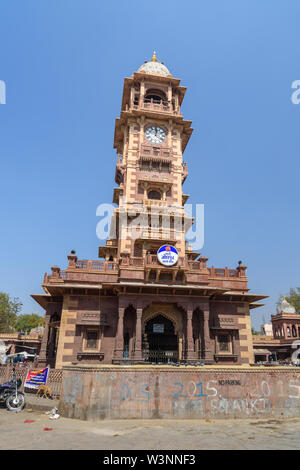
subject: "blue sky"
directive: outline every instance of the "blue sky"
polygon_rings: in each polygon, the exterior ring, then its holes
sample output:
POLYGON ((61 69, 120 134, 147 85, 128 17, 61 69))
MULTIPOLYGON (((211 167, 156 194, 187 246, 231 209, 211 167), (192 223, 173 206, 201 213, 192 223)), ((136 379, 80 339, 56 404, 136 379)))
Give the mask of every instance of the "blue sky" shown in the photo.
POLYGON ((190 203, 205 203, 205 243, 202 253, 209 258, 208 265, 235 267, 240 259, 248 266, 249 286, 252 292, 269 295, 264 307, 253 311, 252 320, 255 328, 274 311, 278 296, 299 285, 300 252, 299 247, 299 139, 300 105, 291 104, 292 82, 300 78, 299 43, 300 2, 296 1, 250 0, 165 1, 161 2, 80 0, 6 1, 1 4, 0 53, 0 79, 6 83, 6 105, 0 105, 0 145, 1 167, 0 203, 1 213, 0 249, 0 290, 22 300, 24 313, 42 313, 42 309, 31 299, 30 293, 40 293, 43 274, 56 264, 65 269, 69 250, 75 249, 79 258, 97 259, 96 210, 99 203, 112 201, 116 155, 113 147, 114 119, 119 116, 124 76, 130 76, 156 49, 158 57, 188 88, 182 109, 185 118, 193 121, 194 132, 184 154, 189 166, 189 176, 184 186, 184 192, 190 194, 190 203))

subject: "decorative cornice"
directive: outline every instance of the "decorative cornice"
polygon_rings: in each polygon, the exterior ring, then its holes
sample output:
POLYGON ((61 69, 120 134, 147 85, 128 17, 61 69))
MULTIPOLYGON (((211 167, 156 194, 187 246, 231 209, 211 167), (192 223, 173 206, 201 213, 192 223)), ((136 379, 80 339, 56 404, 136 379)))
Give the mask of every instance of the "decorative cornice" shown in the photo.
POLYGON ((144 372, 156 373, 160 372, 169 373, 174 373, 178 374, 178 372, 187 373, 191 372, 206 373, 212 373, 220 375, 224 373, 239 374, 251 374, 255 373, 270 374, 277 372, 281 374, 292 373, 290 372, 299 374, 300 379, 300 371, 298 367, 266 367, 268 368, 261 367, 249 366, 245 367, 237 365, 233 365, 232 367, 216 366, 181 366, 177 367, 163 366, 156 366, 148 365, 150 366, 138 365, 133 366, 126 365, 122 366, 118 365, 110 365, 106 367, 94 365, 65 365, 62 370, 88 372, 100 372, 98 371, 109 373, 121 372, 146 373, 144 372))

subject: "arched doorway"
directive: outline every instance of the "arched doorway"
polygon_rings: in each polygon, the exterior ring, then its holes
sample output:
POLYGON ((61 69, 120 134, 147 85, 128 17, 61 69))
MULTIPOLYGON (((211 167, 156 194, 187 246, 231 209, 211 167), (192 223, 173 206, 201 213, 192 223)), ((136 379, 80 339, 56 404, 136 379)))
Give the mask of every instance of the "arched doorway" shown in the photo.
POLYGON ((163 315, 159 314, 158 315, 148 320, 145 326, 144 345, 144 355, 148 362, 155 363, 160 363, 177 362, 178 358, 178 341, 173 322, 163 315))

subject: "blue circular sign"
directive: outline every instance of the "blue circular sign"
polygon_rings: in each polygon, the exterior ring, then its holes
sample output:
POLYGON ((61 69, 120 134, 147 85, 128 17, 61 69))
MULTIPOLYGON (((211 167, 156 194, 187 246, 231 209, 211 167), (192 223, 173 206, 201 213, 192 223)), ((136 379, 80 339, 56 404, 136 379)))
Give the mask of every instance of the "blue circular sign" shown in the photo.
POLYGON ((157 253, 157 256, 160 263, 165 266, 172 266, 176 264, 178 260, 179 255, 177 250, 174 246, 170 245, 162 245, 164 246, 160 247, 157 253))

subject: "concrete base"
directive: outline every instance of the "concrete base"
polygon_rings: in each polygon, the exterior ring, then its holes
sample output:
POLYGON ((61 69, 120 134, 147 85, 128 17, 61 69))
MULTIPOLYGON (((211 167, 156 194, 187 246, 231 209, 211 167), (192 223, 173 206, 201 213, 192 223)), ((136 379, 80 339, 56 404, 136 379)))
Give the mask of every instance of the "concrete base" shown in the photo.
POLYGON ((101 366, 84 365, 80 366, 65 366, 64 371, 64 378, 59 410, 62 416, 83 419, 102 419, 139 418, 144 419, 155 418, 235 418, 300 417, 300 369, 296 367, 278 367, 268 368, 237 366, 232 367, 220 366, 181 366, 177 367, 163 366, 101 366))

